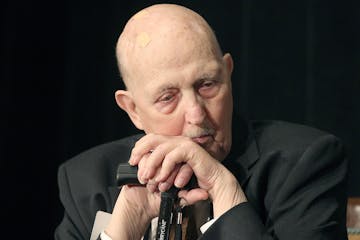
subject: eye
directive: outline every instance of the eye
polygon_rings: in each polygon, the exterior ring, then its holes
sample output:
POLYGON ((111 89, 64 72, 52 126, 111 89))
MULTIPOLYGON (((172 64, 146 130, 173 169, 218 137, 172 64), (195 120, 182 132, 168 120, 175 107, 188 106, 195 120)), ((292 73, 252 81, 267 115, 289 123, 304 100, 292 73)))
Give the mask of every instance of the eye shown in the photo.
POLYGON ((155 106, 157 110, 163 113, 168 114, 172 112, 176 107, 179 100, 179 91, 175 89, 171 89, 163 93, 160 96, 155 102, 155 106))
POLYGON ((204 81, 200 84, 199 88, 201 89, 205 89, 213 87, 216 83, 214 80, 207 80, 205 81, 204 81))
POLYGON ((219 87, 219 83, 215 80, 206 80, 202 82, 201 83, 198 87, 198 91, 202 96, 207 97, 212 97, 216 95, 218 91, 219 87))
POLYGON ((174 99, 174 95, 172 94, 166 94, 162 96, 157 100, 160 102, 167 103, 165 102, 170 102, 174 99))

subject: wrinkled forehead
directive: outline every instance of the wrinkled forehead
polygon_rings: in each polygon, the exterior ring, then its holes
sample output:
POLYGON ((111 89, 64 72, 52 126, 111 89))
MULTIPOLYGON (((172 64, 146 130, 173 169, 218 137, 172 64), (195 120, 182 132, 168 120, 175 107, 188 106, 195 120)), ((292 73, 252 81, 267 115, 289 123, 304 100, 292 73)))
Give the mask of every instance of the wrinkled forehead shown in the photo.
POLYGON ((216 68, 220 68, 222 65, 222 58, 206 43, 198 38, 188 38, 180 36, 175 40, 159 42, 153 44, 145 49, 130 53, 132 54, 127 60, 128 64, 126 68, 127 75, 130 85, 135 84, 138 86, 142 87, 149 81, 153 79, 164 79, 170 81, 172 80, 174 76, 181 75, 191 76, 202 71, 202 74, 206 74, 216 68))

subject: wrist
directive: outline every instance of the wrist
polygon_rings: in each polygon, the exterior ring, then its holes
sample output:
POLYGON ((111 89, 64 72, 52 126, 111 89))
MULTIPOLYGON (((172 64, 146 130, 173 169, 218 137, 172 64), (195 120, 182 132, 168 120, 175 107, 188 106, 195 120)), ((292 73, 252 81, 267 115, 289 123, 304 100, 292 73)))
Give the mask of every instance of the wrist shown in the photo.
POLYGON ((145 231, 151 220, 150 216, 147 215, 143 208, 133 204, 131 200, 126 198, 126 194, 122 191, 121 192, 114 208, 111 219, 108 225, 105 230, 106 234, 113 240, 140 239, 144 235, 145 231))
POLYGON ((217 181, 214 186, 210 194, 212 200, 214 216, 215 218, 219 217, 226 212, 235 206, 239 204, 248 201, 242 189, 237 180, 230 172, 226 171, 227 173, 222 174, 221 181, 217 181))
POLYGON ((141 238, 144 234, 149 223, 148 221, 143 221, 141 216, 139 214, 137 217, 131 216, 128 214, 123 214, 122 218, 121 216, 117 217, 110 221, 110 222, 104 231, 112 240, 126 240, 141 239, 141 238))

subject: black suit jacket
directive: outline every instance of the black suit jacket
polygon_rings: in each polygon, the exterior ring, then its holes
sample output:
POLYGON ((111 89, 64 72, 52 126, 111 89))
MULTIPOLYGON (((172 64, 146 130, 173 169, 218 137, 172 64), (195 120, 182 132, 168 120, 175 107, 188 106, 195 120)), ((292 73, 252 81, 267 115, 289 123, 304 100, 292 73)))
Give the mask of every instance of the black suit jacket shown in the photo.
MULTIPOLYGON (((231 240, 238 239, 244 240, 267 239, 289 239, 294 240, 312 239, 316 240, 325 239, 347 239, 346 226, 346 185, 347 163, 342 145, 337 138, 329 134, 309 127, 278 121, 257 121, 245 126, 241 120, 234 123, 233 134, 233 144, 230 155, 222 162, 238 179, 248 199, 248 203, 239 204, 221 216, 204 234, 201 239, 231 240)), ((60 166, 58 176, 60 195, 65 211, 63 220, 57 228, 55 235, 55 239, 89 239, 96 213, 99 209, 111 213, 119 191, 115 184, 116 169, 119 162, 127 162, 133 145, 141 136, 137 135, 96 147, 85 152, 64 163, 60 166)))

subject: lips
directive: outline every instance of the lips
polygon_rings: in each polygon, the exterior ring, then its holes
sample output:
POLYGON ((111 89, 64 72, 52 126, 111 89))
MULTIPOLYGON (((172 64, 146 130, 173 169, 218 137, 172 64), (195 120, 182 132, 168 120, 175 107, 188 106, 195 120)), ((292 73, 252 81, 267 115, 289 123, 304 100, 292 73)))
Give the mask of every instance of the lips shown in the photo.
POLYGON ((204 145, 212 140, 213 136, 212 138, 212 135, 202 135, 204 136, 194 137, 192 139, 193 141, 203 146, 204 145))
POLYGON ((192 130, 187 132, 185 135, 186 136, 190 138, 196 143, 204 147, 208 144, 212 142, 214 139, 215 130, 213 128, 205 127, 201 127, 203 128, 192 129, 192 130))

